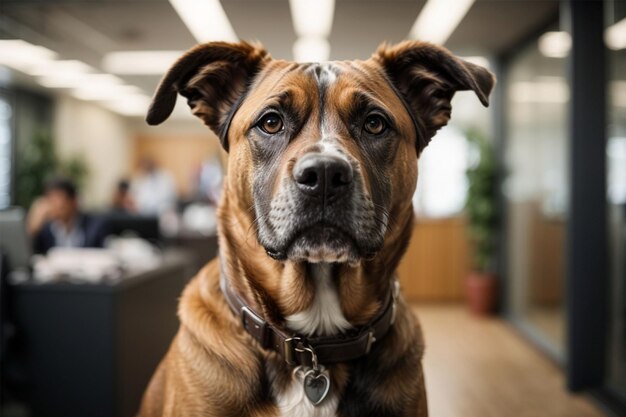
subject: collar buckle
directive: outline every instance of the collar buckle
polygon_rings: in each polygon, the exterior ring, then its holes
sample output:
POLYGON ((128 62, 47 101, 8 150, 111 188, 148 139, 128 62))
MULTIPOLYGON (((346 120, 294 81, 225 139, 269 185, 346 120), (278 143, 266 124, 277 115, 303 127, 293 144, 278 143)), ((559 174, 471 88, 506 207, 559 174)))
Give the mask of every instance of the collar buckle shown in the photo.
POLYGON ((241 319, 244 329, 260 342, 263 348, 267 348, 269 344, 269 335, 267 327, 267 322, 260 317, 246 305, 241 308, 241 319))
POLYGON ((292 366, 296 365, 295 354, 295 348, 293 345, 294 341, 299 343, 303 340, 299 337, 295 336, 294 337, 290 337, 284 340, 283 345, 283 354, 285 361, 288 365, 292 366))

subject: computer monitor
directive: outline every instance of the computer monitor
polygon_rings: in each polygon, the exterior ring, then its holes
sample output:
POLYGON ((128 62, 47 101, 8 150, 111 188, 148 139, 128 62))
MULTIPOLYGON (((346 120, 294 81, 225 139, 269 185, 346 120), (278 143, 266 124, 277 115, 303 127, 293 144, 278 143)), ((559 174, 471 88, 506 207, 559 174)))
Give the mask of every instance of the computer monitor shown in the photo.
POLYGON ((32 245, 27 234, 25 220, 25 213, 23 209, 18 207, 0 210, 0 249, 7 257, 9 266, 13 269, 22 268, 28 268, 30 264, 30 260, 32 253, 32 245))
POLYGON ((111 213, 105 216, 105 217, 108 230, 111 234, 121 236, 126 235, 130 233, 147 240, 154 241, 159 241, 161 237, 158 217, 154 216, 147 216, 134 214, 120 213, 111 213))

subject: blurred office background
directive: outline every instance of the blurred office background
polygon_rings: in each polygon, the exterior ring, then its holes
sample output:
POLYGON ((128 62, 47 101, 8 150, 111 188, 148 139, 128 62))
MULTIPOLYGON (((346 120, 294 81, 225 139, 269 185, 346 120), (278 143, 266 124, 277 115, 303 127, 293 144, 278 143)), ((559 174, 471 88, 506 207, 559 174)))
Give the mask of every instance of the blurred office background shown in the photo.
POLYGON ((159 127, 148 127, 143 120, 152 92, 169 65, 185 50, 201 41, 260 40, 274 57, 301 61, 367 59, 380 43, 417 39, 443 44, 460 57, 488 67, 499 77, 490 108, 485 111, 473 95, 463 91, 454 97, 452 122, 438 133, 419 161, 420 175, 414 201, 416 216, 412 242, 399 269, 403 290, 423 322, 427 346, 425 364, 432 416, 626 416, 626 1, 487 0, 186 0, 0 1, 0 185, 1 315, 2 416, 132 416, 146 383, 176 330, 175 303, 183 286, 199 267, 216 255, 215 214, 226 159, 215 136, 179 101, 172 118, 159 127), (46 217, 46 182, 61 177, 76 184, 79 212, 108 224, 102 250, 58 248, 30 257, 33 247, 20 230, 31 226, 33 214, 46 217))

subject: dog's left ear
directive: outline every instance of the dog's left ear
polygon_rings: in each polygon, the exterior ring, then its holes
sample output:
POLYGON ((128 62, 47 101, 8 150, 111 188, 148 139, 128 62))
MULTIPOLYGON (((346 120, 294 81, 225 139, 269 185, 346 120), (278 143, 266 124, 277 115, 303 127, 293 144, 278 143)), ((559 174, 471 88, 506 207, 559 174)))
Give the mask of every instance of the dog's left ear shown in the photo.
POLYGON ((224 149, 228 151, 228 142, 227 133, 230 121, 240 101, 244 97, 251 80, 271 58, 267 52, 259 46, 243 42, 236 43, 212 42, 199 45, 189 50, 173 65, 162 79, 155 93, 147 115, 146 120, 150 125, 158 125, 167 119, 173 111, 178 93, 185 97, 193 114, 200 118, 219 137, 224 149))
POLYGON ((372 57, 376 61, 383 67, 392 84, 406 104, 414 119, 419 125, 417 149, 419 154, 439 129, 447 124, 451 115, 451 101, 456 91, 463 90, 473 90, 483 105, 488 106, 490 93, 495 83, 495 78, 491 72, 484 68, 456 57, 446 49, 432 44, 415 41, 406 41, 394 46, 382 45, 372 57))

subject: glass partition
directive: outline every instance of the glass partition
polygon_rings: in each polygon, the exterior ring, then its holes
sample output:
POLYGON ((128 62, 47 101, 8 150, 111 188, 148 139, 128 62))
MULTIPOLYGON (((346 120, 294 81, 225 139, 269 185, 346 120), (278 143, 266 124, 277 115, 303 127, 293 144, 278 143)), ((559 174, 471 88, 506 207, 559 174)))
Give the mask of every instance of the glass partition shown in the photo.
POLYGON ((568 163, 567 108, 570 94, 566 78, 567 34, 555 28, 545 32, 531 41, 514 55, 507 66, 505 91, 506 109, 506 147, 505 154, 506 178, 503 185, 507 208, 506 216, 508 296, 511 316, 530 336, 558 359, 563 359, 565 335, 565 252, 567 217, 568 163))
POLYGON ((11 181, 12 159, 12 139, 11 130, 12 110, 8 98, 0 91, 0 209, 8 207, 11 202, 11 181))

